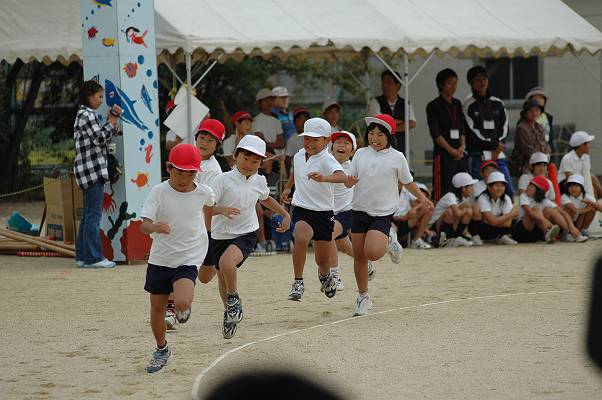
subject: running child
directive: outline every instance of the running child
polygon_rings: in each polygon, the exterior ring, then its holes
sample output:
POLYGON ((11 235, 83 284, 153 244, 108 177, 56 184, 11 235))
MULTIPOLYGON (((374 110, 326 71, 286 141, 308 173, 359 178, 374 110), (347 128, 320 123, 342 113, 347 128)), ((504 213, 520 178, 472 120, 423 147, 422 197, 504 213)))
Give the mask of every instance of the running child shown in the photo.
POLYGON ((351 232, 351 238, 354 255, 354 271, 359 294, 356 300, 354 315, 364 315, 370 312, 373 304, 368 292, 368 261, 375 261, 381 258, 389 248, 390 242, 392 217, 396 210, 398 201, 398 182, 402 183, 428 210, 433 208, 432 204, 422 193, 413 181, 407 162, 403 154, 392 147, 396 124, 394 118, 385 114, 379 114, 374 117, 365 117, 367 126, 366 134, 368 146, 358 150, 352 160, 350 174, 347 179, 347 187, 354 186, 353 203, 353 218, 351 232))
MULTIPOLYGON (((431 249, 431 245, 423 239, 427 231, 433 211, 425 208, 423 203, 417 201, 416 197, 411 194, 402 184, 400 184, 401 190, 400 190, 398 207, 393 217, 393 229, 396 230, 398 241, 402 242, 407 235, 410 234, 410 247, 414 249, 431 249)), ((430 194, 426 185, 416 182, 416 186, 422 191, 425 197, 429 198, 430 194)))
POLYGON ((201 154, 193 144, 177 144, 170 152, 167 167, 169 179, 153 187, 144 203, 141 213, 141 232, 153 238, 146 275, 145 290, 150 293, 151 315, 151 327, 156 343, 156 349, 146 369, 149 374, 163 369, 172 354, 165 337, 166 329, 165 319, 167 302, 171 292, 174 300, 176 317, 179 323, 185 323, 190 317, 195 285, 198 273, 197 268, 203 261, 208 250, 209 242, 204 218, 204 206, 214 206, 214 193, 208 186, 195 183, 195 175, 200 172, 201 154))
POLYGON ((328 144, 332 126, 325 120, 320 118, 310 118, 305 123, 302 135, 304 142, 304 147, 297 152, 293 159, 293 169, 285 188, 281 194, 281 201, 286 204, 292 203, 293 208, 294 234, 295 240, 292 253, 294 273, 294 279, 288 299, 295 301, 301 301, 304 293, 303 275, 309 241, 313 239, 314 256, 319 269, 318 275, 321 286, 326 296, 330 298, 336 294, 337 282, 330 271, 332 254, 336 253, 336 246, 333 240, 334 222, 334 183, 345 183, 348 179, 340 164, 328 150, 328 144), (295 189, 291 202, 289 196, 293 185, 295 189))
POLYGON ((495 240, 498 244, 509 245, 516 245, 517 243, 511 236, 511 228, 514 220, 518 218, 519 214, 518 208, 514 206, 512 200, 506 193, 506 188, 507 182, 503 173, 495 171, 489 174, 487 181, 487 191, 478 197, 479 208, 482 215, 482 221, 478 226, 477 230, 480 238, 485 241, 495 240))
POLYGON ((568 177, 566 181, 566 189, 568 193, 561 196, 561 203, 562 207, 571 217, 575 226, 581 233, 584 237, 589 237, 588 227, 590 226, 595 216, 597 211, 602 212, 602 202, 596 201, 594 197, 586 193, 584 185, 585 181, 581 175, 573 174, 568 177))
POLYGON ((211 244, 220 286, 220 294, 225 305, 223 321, 223 337, 229 339, 235 335, 238 323, 243 319, 242 301, 238 292, 237 277, 238 270, 254 249, 258 239, 259 224, 255 207, 258 201, 265 207, 282 216, 283 220, 277 231, 284 232, 290 227, 290 216, 278 202, 269 196, 270 191, 265 178, 257 173, 262 161, 266 158, 266 144, 260 137, 248 135, 241 138, 234 153, 235 164, 232 170, 216 177, 213 183, 215 198, 214 215, 212 221, 211 244))
POLYGON ((440 247, 449 247, 472 246, 473 242, 462 236, 471 220, 473 215, 473 208, 470 202, 470 197, 473 192, 473 185, 478 181, 471 177, 468 173, 461 172, 454 175, 452 179, 453 190, 444 195, 436 204, 435 209, 429 222, 431 229, 435 230, 440 236, 438 243, 440 247))

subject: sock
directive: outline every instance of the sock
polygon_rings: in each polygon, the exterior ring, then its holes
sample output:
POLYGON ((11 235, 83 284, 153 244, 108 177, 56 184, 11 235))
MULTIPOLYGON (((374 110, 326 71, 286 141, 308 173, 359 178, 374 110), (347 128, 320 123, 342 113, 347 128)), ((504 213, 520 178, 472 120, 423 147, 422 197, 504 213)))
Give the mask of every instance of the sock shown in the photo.
POLYGON ((295 278, 295 281, 303 283, 303 278, 295 278))
POLYGON ((441 232, 444 232, 448 238, 456 237, 456 233, 453 227, 453 225, 445 223, 442 223, 441 228, 441 232))
POLYGON ((335 266, 337 267, 331 267, 330 270, 331 273, 338 273, 340 270, 339 266, 335 266))
POLYGON ((482 221, 479 221, 471 220, 468 226, 468 229, 469 233, 473 236, 478 234, 478 228, 481 222, 482 221))
POLYGON ((239 296, 238 292, 233 292, 235 293, 227 293, 227 300, 234 299, 238 299, 239 297, 239 296))
POLYGON ((365 292, 361 292, 360 291, 359 296, 364 298, 368 297, 368 293, 367 291, 365 292))
POLYGON ((158 351, 159 350, 163 350, 167 348, 167 342, 166 340, 163 346, 157 346, 158 351))
POLYGON ((174 300, 168 300, 167 307, 168 310, 171 310, 175 311, 175 304, 174 300))
POLYGON ((460 222, 458 225, 456 232, 456 236, 463 236, 464 232, 466 229, 468 225, 464 223, 460 222))

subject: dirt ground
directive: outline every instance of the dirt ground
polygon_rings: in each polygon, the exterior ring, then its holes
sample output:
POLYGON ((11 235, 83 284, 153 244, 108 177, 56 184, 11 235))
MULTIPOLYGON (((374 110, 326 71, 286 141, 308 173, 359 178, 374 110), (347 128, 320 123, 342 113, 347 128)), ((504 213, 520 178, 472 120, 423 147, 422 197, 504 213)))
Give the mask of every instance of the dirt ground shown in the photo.
POLYGON ((72 260, 61 258, 23 258, 0 255, 0 293, 3 299, 0 315, 3 350, 0 354, 0 398, 5 399, 146 399, 150 398, 189 399, 195 377, 221 355, 244 344, 301 329, 305 330, 250 345, 229 355, 206 373, 199 385, 201 397, 224 377, 237 372, 268 366, 300 372, 340 392, 344 399, 505 399, 522 398, 569 399, 597 399, 602 391, 602 377, 584 353, 584 334, 593 259, 600 254, 601 240, 580 244, 565 243, 430 250, 406 250, 400 267, 383 258, 377 265, 377 275, 370 285, 375 311, 369 317, 346 319, 352 315, 356 295, 351 260, 341 255, 342 274, 346 287, 331 300, 320 293, 313 259, 306 268, 306 296, 300 304, 285 300, 293 277, 290 255, 251 258, 240 271, 239 287, 246 314, 234 339, 224 340, 221 334, 222 312, 215 281, 207 285, 197 284, 192 319, 167 337, 175 356, 164 372, 150 376, 144 370, 154 346, 149 324, 148 296, 143 290, 145 265, 120 265, 114 270, 76 270, 72 260))

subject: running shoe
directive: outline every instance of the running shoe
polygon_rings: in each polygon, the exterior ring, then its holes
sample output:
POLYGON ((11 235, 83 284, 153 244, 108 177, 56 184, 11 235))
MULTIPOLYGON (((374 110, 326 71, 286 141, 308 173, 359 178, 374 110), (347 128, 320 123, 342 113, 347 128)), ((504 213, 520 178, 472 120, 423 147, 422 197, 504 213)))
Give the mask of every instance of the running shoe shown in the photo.
POLYGON ((301 301, 304 293, 304 284, 303 280, 294 280, 292 286, 292 288, 289 294, 288 299, 294 301, 301 301))
POLYGON ((177 321, 176 316, 175 310, 171 309, 167 309, 165 318, 166 328, 168 330, 176 330, 175 326, 177 321))
POLYGON ((452 248, 459 247, 460 245, 457 240, 459 238, 450 238, 448 239, 444 239, 446 240, 442 242, 444 243, 440 243, 439 247, 444 248, 452 248))
POLYGON ((473 246, 473 242, 470 240, 462 236, 459 236, 455 238, 455 241, 458 247, 469 247, 473 246))
POLYGON ((548 243, 553 243, 556 239, 560 231, 560 227, 558 225, 554 225, 545 233, 544 240, 548 243))
POLYGON ((186 310, 182 311, 180 311, 176 310, 175 313, 176 318, 179 323, 182 324, 186 323, 190 317, 191 313, 191 307, 188 307, 186 310))
POLYGON ((223 332, 223 337, 226 339, 230 339, 235 336, 237 330, 237 326, 236 323, 229 323, 228 320, 228 315, 227 311, 224 311, 223 332))
POLYGON ((168 345, 163 349, 156 349, 153 354, 151 359, 146 369, 146 373, 155 373, 161 370, 167 365, 170 358, 172 354, 168 345))
POLYGON ((421 238, 414 240, 411 245, 411 248, 414 249, 431 249, 432 247, 431 245, 427 243, 421 238))
POLYGON ((507 235, 503 235, 496 240, 497 243, 503 245, 515 245, 519 243, 509 236, 511 235, 505 234, 507 235))
POLYGON ((483 245, 483 241, 480 237, 480 235, 473 235, 471 238, 471 240, 474 246, 479 246, 483 245))
POLYGON ((231 297, 227 299, 226 306, 227 304, 226 311, 226 322, 230 323, 230 324, 234 323, 235 324, 243 320, 243 313, 241 301, 239 297, 231 297))
POLYGON ((368 263, 368 281, 370 281, 374 279, 376 273, 375 268, 373 261, 369 260, 368 263))
POLYGON ((574 237, 574 241, 578 243, 582 243, 588 241, 589 237, 581 234, 575 238, 574 237))
POLYGON ((354 316, 360 316, 368 314, 373 307, 373 304, 369 294, 364 295, 366 296, 359 295, 356 300, 356 305, 354 313, 354 316))
POLYGON ((337 287, 337 291, 342 291, 344 288, 344 284, 338 272, 332 272, 333 278, 335 279, 337 287))
POLYGON ((325 277, 321 276, 319 272, 318 271, 319 280, 322 286, 322 289, 325 294, 328 298, 331 298, 335 296, 337 288, 337 283, 335 279, 334 278, 332 273, 330 273, 325 277))
POLYGON ((395 237, 389 236, 389 239, 388 252, 392 263, 396 264, 400 264, 403 250, 402 246, 399 243, 395 237))

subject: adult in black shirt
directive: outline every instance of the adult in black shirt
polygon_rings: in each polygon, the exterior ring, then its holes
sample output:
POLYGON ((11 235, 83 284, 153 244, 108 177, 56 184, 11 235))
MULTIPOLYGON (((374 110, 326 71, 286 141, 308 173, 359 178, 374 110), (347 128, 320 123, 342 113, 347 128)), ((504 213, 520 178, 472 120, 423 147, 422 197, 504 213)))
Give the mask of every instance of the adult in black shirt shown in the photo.
POLYGON ((429 131, 434 143, 433 176, 433 190, 434 200, 438 201, 443 195, 452 189, 452 178, 456 173, 467 171, 467 160, 464 155, 465 145, 465 122, 461 102, 453 97, 457 88, 457 74, 451 69, 447 68, 439 72, 436 77, 436 84, 439 91, 439 96, 430 102, 426 108, 429 131))

